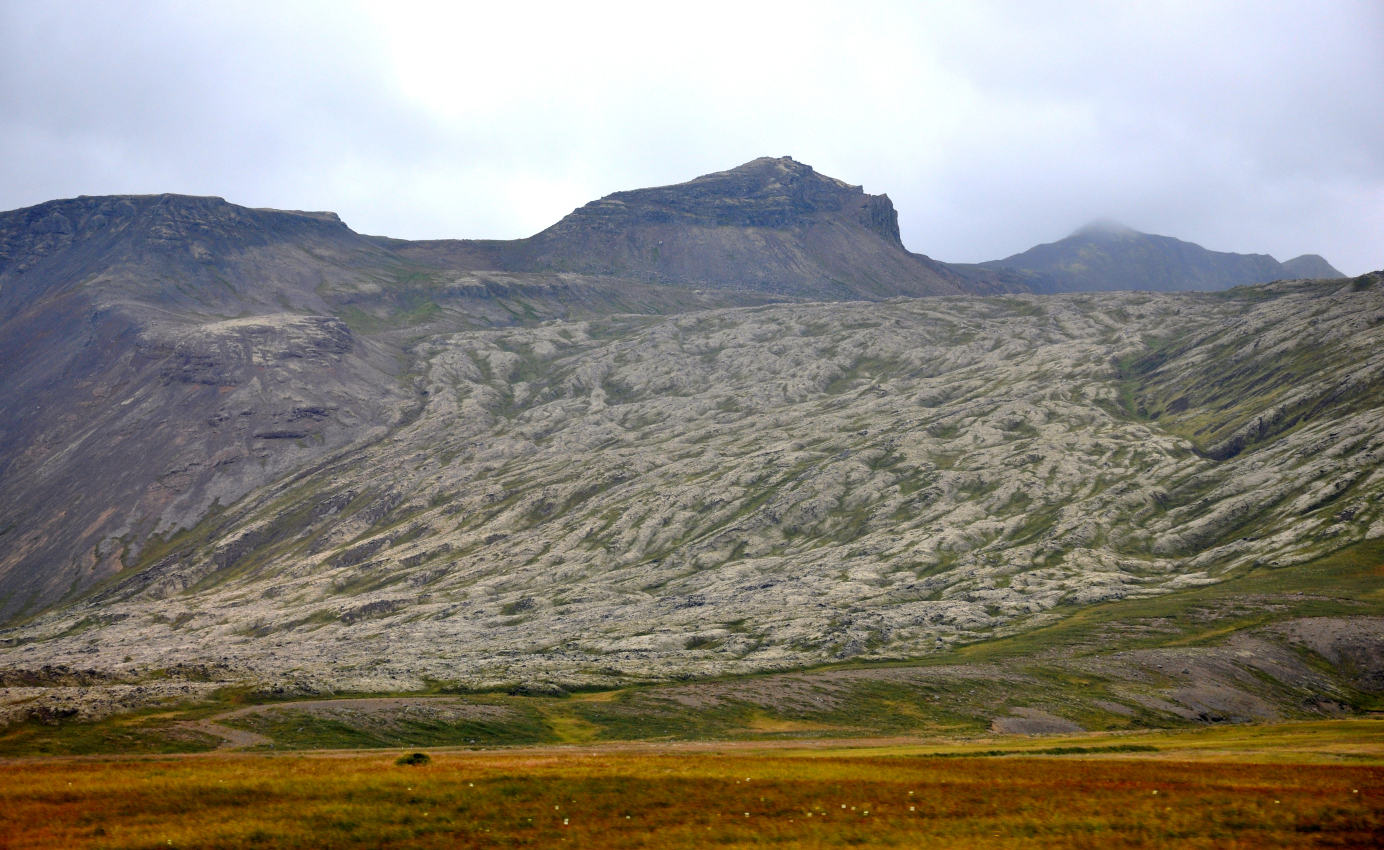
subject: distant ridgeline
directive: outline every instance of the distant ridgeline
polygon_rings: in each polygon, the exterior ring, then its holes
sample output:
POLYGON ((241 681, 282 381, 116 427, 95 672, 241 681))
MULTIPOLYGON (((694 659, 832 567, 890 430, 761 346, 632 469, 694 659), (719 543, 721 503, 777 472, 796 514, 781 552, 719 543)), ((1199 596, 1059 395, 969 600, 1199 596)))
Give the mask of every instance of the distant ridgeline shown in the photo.
POLYGON ((1096 222, 1059 241, 1040 245, 1005 259, 981 263, 979 267, 996 271, 1011 270, 1035 293, 1086 291, 1146 290, 1153 291, 1215 290, 1287 279, 1316 279, 1339 278, 1344 276, 1319 255, 1303 255, 1282 263, 1267 255, 1217 252, 1175 238, 1141 233, 1113 222, 1096 222))

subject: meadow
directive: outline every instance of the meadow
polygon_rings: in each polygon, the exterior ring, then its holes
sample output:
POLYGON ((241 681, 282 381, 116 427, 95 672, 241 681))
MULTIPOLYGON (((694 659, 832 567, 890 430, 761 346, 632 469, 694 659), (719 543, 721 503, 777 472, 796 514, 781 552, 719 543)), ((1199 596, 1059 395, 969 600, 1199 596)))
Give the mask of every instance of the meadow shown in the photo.
POLYGON ((962 743, 919 741, 637 744, 474 751, 435 749, 411 761, 406 750, 280 754, 218 753, 173 757, 12 759, 0 773, 0 848, 517 847, 799 847, 1136 848, 1378 847, 1384 844, 1384 721, 1359 719, 1268 726, 1189 730, 1134 735, 980 739, 962 743))

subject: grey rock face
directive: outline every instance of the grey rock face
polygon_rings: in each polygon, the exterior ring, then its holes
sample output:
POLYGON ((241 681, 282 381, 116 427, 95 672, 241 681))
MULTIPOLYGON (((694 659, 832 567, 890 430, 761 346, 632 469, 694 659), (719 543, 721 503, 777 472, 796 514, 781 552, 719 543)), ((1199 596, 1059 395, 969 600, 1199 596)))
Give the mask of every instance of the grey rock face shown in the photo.
POLYGON ((32 612, 109 577, 133 563, 150 537, 201 519, 212 504, 232 502, 250 489, 360 439, 398 418, 407 398, 391 375, 398 365, 392 351, 358 337, 330 311, 328 298, 361 291, 386 253, 352 233, 331 214, 248 210, 211 197, 138 196, 59 201, 0 215, 0 555, 0 620, 32 612))
POLYGON ((0 511, 8 520, 0 565, 5 592, 0 614, 13 615, 36 601, 55 601, 63 592, 114 575, 135 561, 153 534, 164 534, 202 519, 213 504, 228 504, 254 488, 345 446, 380 434, 403 415, 407 403, 380 361, 335 318, 279 314, 214 322, 147 325, 133 339, 97 339, 86 347, 107 353, 108 361, 89 360, 89 370, 70 383, 57 383, 27 396, 31 409, 12 411, 6 442, 23 450, 8 453, 5 474, 10 484, 0 488, 0 511))
MULTIPOLYGON (((1124 294, 899 300, 885 303, 803 304, 566 322, 435 335, 411 347, 418 404, 371 440, 254 489, 163 546, 159 557, 87 600, 3 633, 0 666, 19 670, 66 664, 126 677, 176 664, 218 664, 228 678, 296 682, 304 689, 381 691, 420 687, 425 679, 478 686, 524 681, 592 684, 790 668, 843 659, 917 658, 967 640, 1022 631, 1055 619, 1060 609, 1208 584, 1248 564, 1287 565, 1384 533, 1384 353, 1384 288, 1365 278, 1338 284, 1283 284, 1224 296, 1124 294)), ((330 320, 248 320, 199 334, 196 349, 299 362, 350 356, 330 320)), ((263 429, 309 428, 331 399, 307 399, 249 428, 249 439, 279 443, 263 429)))

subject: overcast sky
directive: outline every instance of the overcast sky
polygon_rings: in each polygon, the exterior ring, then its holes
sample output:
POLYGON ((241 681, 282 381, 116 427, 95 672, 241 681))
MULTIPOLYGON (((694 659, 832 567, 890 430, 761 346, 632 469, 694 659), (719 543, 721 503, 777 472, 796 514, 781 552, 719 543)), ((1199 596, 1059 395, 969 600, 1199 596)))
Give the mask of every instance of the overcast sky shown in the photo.
POLYGON ((1064 236, 1092 219, 1107 218, 1225 251, 1293 256, 1319 252, 1348 275, 1384 267, 1384 4, 1379 0, 1295 2, 1082 2, 628 3, 188 2, 0 0, 0 210, 83 194, 174 192, 221 196, 240 205, 334 210, 356 231, 408 238, 528 236, 588 201, 614 191, 682 181, 766 155, 786 155, 894 201, 907 247, 948 262, 996 259, 1064 236))

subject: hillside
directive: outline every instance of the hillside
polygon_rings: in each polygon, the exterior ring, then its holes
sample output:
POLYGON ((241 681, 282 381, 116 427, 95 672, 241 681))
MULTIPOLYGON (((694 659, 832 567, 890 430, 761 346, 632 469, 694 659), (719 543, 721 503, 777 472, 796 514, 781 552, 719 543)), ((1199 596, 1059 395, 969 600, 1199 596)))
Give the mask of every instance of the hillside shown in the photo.
POLYGON ((1169 237, 1141 233, 1113 222, 1099 222, 1081 229, 1061 241, 1040 245, 1004 259, 978 264, 981 269, 1016 272, 1032 291, 1045 293, 1062 292, 1135 290, 1157 291, 1218 290, 1279 280, 1337 278, 1343 276, 1318 255, 1304 255, 1282 263, 1267 255, 1250 255, 1208 250, 1196 244, 1169 237))
POLYGON ((815 724, 904 704, 919 724, 1045 728, 1302 716, 1370 708, 1384 691, 1384 604, 1376 580, 1384 531, 1384 277, 1284 282, 1212 293, 955 294, 965 287, 1013 286, 1017 272, 953 271, 902 249, 890 203, 789 160, 765 159, 677 186, 615 194, 517 243, 410 242, 357 235, 331 214, 245 209, 219 199, 172 196, 78 198, 0 215, 0 720, 86 717, 229 689, 266 696, 494 690, 560 695, 573 689, 632 688, 604 720, 616 729, 643 717, 706 700, 815 724), (775 695, 803 687, 821 699, 783 703, 775 695))
MULTIPOLYGON (((416 690, 436 681, 459 687, 607 687, 649 680, 806 667, 845 660, 925 658, 973 642, 1043 631, 1098 605, 1176 595, 1235 579, 1241 589, 1227 598, 1203 597, 1201 617, 1246 616, 1258 625, 1304 609, 1253 591, 1246 571, 1288 571, 1350 545, 1384 536, 1381 407, 1384 289, 1377 276, 1352 283, 1279 285, 1220 296, 1123 294, 741 308, 659 318, 634 316, 437 336, 415 347, 416 408, 376 438, 249 493, 184 531, 147 546, 139 561, 83 600, 6 631, 0 664, 43 682, 42 669, 88 670, 127 683, 159 671, 195 671, 196 681, 250 681, 303 693, 416 690)), ((1369 596, 1308 608, 1315 616, 1379 613, 1369 596)))

